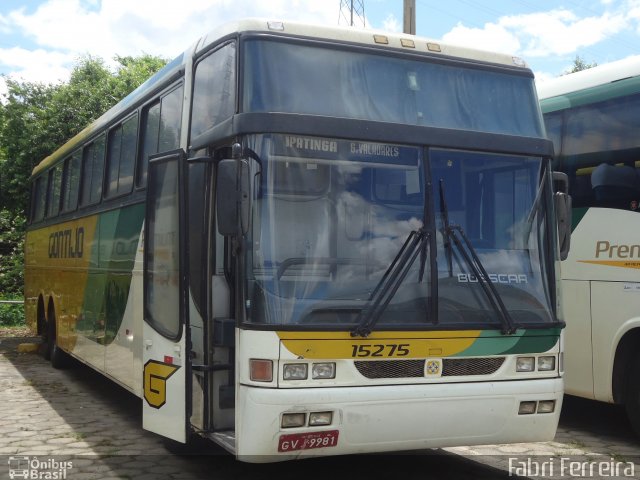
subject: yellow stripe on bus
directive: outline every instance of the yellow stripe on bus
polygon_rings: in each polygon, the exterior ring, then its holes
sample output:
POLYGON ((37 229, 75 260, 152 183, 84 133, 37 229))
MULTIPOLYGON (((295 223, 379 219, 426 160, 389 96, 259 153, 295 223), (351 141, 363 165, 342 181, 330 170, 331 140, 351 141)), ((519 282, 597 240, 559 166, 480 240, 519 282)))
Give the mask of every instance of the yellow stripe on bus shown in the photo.
POLYGON ((401 332, 373 332, 368 338, 352 337, 349 332, 277 332, 283 345, 289 352, 301 358, 314 359, 366 358, 370 359, 393 358, 406 358, 447 357, 458 353, 470 347, 482 333, 478 329, 473 331, 401 332))
POLYGON ((619 261, 611 260, 579 260, 578 263, 583 263, 599 265, 616 267, 621 268, 640 269, 640 261, 634 260, 623 260, 619 261))

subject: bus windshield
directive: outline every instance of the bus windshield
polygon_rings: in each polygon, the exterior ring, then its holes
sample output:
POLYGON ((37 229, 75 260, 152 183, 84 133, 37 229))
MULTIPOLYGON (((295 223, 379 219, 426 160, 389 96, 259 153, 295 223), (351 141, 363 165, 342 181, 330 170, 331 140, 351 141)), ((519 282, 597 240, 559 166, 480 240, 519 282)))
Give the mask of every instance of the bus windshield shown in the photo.
POLYGON ((282 112, 328 116, 494 133, 499 133, 531 137, 543 137, 542 119, 538 109, 533 77, 522 72, 496 68, 472 68, 470 62, 463 66, 438 63, 417 57, 413 59, 264 40, 245 41, 243 107, 243 112, 282 112), (339 83, 340 89, 326 88, 339 83))
POLYGON ((247 320, 252 323, 274 325, 352 328, 362 320, 362 315, 412 233, 426 232, 415 253, 403 259, 405 273, 397 280, 376 323, 376 329, 400 327, 425 328, 436 325, 465 328, 501 328, 501 313, 485 290, 489 281, 515 325, 548 325, 553 321, 552 300, 548 285, 554 258, 548 258, 550 232, 546 222, 550 188, 542 181, 544 167, 543 159, 345 140, 287 135, 254 135, 247 138, 247 146, 253 153, 253 221, 246 248, 247 290, 247 320), (455 224, 469 242, 464 248, 456 246, 446 226, 455 224), (470 250, 479 258, 487 279, 464 256, 470 250), (446 210, 448 222, 443 219, 446 210))

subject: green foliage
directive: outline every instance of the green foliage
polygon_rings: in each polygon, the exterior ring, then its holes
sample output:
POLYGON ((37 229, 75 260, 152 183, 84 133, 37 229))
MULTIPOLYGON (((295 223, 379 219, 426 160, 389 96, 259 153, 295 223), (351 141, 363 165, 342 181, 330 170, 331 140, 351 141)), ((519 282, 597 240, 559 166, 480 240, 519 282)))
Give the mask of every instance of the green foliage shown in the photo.
POLYGON ((24 309, 22 304, 0 304, 0 327, 5 327, 20 326, 25 325, 24 309))
POLYGON ((577 55, 574 61, 573 67, 564 72, 563 75, 574 73, 591 68, 597 66, 597 62, 589 63, 585 62, 581 57, 577 55))
MULTIPOLYGON (((102 59, 86 55, 78 59, 68 82, 53 85, 13 80, 5 77, 7 92, 0 100, 0 296, 12 295, 21 298, 23 286, 23 244, 26 211, 29 199, 29 178, 34 167, 42 160, 113 106, 166 64, 166 60, 148 55, 137 57, 116 57, 117 67, 114 71, 110 70, 102 59)), ((21 315, 16 307, 2 306, 0 323, 16 321, 21 315)))
POLYGON ((118 98, 123 98, 162 68, 168 62, 160 58, 146 54, 139 57, 134 57, 128 56, 124 57, 116 56, 115 59, 120 65, 116 79, 113 83, 113 94, 118 98))
POLYGON ((80 131, 116 103, 118 99, 110 91, 111 79, 112 75, 102 60, 87 56, 81 58, 71 74, 69 82, 56 88, 43 114, 43 119, 47 127, 47 137, 50 147, 47 154, 51 153, 57 148, 80 131))
POLYGON ((6 79, 8 90, 0 105, 0 208, 7 208, 13 212, 25 212, 28 204, 28 180, 32 170, 39 162, 105 112, 166 64, 166 60, 148 55, 137 57, 116 57, 117 69, 113 72, 107 67, 102 59, 90 56, 81 57, 77 62, 67 83, 49 85, 6 79))
POLYGON ((17 298, 22 298, 23 294, 23 270, 24 264, 23 255, 24 233, 25 220, 23 216, 19 215, 15 215, 6 209, 0 210, 0 297, 17 298))
POLYGON ((0 152, 0 208, 6 208, 13 212, 24 212, 27 203, 28 187, 28 181, 31 171, 38 161, 51 151, 55 145, 54 141, 48 140, 49 130, 44 120, 46 112, 54 91, 54 87, 35 83, 22 82, 6 79, 8 90, 4 100, 4 104, 0 104, 0 144, 3 148, 0 152))
MULTIPOLYGON (((0 300, 21 300, 23 296, 23 259, 24 217, 17 215, 12 215, 7 209, 0 210, 0 300)), ((0 327, 24 325, 24 309, 22 304, 0 304, 0 327)))

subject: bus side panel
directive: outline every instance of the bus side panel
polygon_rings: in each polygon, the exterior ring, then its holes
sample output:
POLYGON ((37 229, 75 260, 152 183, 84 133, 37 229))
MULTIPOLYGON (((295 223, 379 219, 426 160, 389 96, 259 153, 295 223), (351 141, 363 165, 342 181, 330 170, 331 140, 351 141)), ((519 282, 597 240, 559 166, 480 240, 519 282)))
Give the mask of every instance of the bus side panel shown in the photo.
POLYGON ((27 323, 36 331, 38 301, 42 298, 44 311, 46 316, 51 303, 56 318, 57 336, 60 347, 67 351, 73 351, 76 346, 78 322, 83 320, 83 301, 87 291, 89 270, 93 260, 93 252, 98 249, 96 243, 97 215, 77 220, 30 231, 26 234, 25 283, 25 291, 27 323))
POLYGON ((612 382, 614 360, 619 341, 625 333, 633 328, 640 328, 640 283, 620 282, 591 282, 593 322, 593 345, 594 369, 595 399, 613 403, 612 382))
POLYGON ((103 214, 100 219, 101 231, 100 245, 101 249, 100 262, 101 269, 106 272, 104 298, 105 333, 104 337, 105 353, 105 372, 133 390, 136 382, 141 376, 141 369, 136 373, 134 369, 134 351, 140 351, 141 335, 135 335, 135 323, 142 324, 142 287, 136 289, 132 283, 132 276, 137 252, 141 250, 141 231, 144 213, 144 204, 139 204, 103 214))
POLYGON ((568 258, 562 262, 562 278, 576 280, 623 281, 636 282, 638 278, 638 270, 640 266, 640 243, 637 236, 638 224, 640 216, 637 212, 605 208, 589 208, 572 232, 571 248, 568 258))
POLYGON ((572 234, 572 244, 569 256, 562 264, 563 305, 567 327, 565 360, 566 364, 565 380, 568 393, 612 403, 612 371, 618 342, 624 333, 637 323, 640 310, 640 284, 637 279, 640 266, 640 243, 637 238, 637 227, 640 217, 636 212, 607 208, 589 208, 576 226, 572 234), (586 369, 593 370, 592 387, 587 382, 586 369), (589 362, 587 349, 592 344, 592 358, 589 362), (613 225, 617 228, 602 228, 613 225), (586 336, 591 329, 591 338, 586 336))
POLYGON ((56 319, 57 339, 59 346, 79 359, 140 394, 141 390, 141 329, 142 319, 141 306, 142 298, 140 278, 140 289, 130 288, 136 255, 140 249, 141 233, 145 205, 139 204, 28 232, 26 239, 25 291, 27 318, 29 325, 36 330, 38 300, 42 298, 46 315, 51 301, 56 319), (134 369, 136 349, 138 369, 134 369))
POLYGON ((562 292, 563 312, 566 319, 564 364, 565 370, 565 387, 566 393, 592 399, 594 398, 592 340, 591 304, 587 300, 590 294, 588 281, 582 281, 562 280, 562 292))

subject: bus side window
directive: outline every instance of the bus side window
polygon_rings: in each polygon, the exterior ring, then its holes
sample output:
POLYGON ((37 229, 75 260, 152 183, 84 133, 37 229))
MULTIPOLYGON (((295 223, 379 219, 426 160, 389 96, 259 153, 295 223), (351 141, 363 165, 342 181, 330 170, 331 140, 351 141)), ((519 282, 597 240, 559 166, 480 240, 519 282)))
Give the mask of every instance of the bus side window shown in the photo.
POLYGON ((640 192, 640 183, 635 168, 627 165, 611 165, 606 163, 602 163, 593 170, 591 177, 591 182, 593 190, 595 194, 596 206, 623 209, 628 208, 632 200, 638 200, 640 192))
POLYGON ((47 217, 52 217, 57 216, 60 210, 60 202, 62 178, 62 165, 60 164, 49 171, 47 203, 47 217))
POLYGON ((72 156, 67 158, 64 163, 63 188, 63 193, 62 208, 65 213, 76 209, 78 204, 81 160, 81 151, 77 151, 72 156))
POLYGON ((109 138, 107 160, 107 176, 105 197, 110 197, 122 195, 130 192, 133 185, 133 179, 134 165, 136 156, 138 121, 138 115, 135 114, 120 125, 109 132, 109 138))
POLYGON ((196 65, 192 106, 191 133, 192 139, 205 132, 232 115, 235 111, 235 43, 229 43, 206 57, 196 65))
POLYGON ((102 183, 103 175, 105 143, 105 138, 103 134, 84 148, 83 158, 81 192, 80 205, 84 206, 96 203, 100 200, 102 193, 102 183))
POLYGON ((46 201, 46 185, 45 178, 42 174, 41 176, 37 178, 34 185, 33 196, 34 199, 33 202, 32 222, 36 222, 41 221, 44 217, 46 201))
POLYGON ((143 187, 146 183, 149 156, 159 152, 168 151, 178 148, 180 143, 182 116, 183 93, 184 89, 182 85, 162 97, 160 101, 155 102, 144 109, 141 128, 142 132, 141 146, 137 171, 136 187, 143 187))

